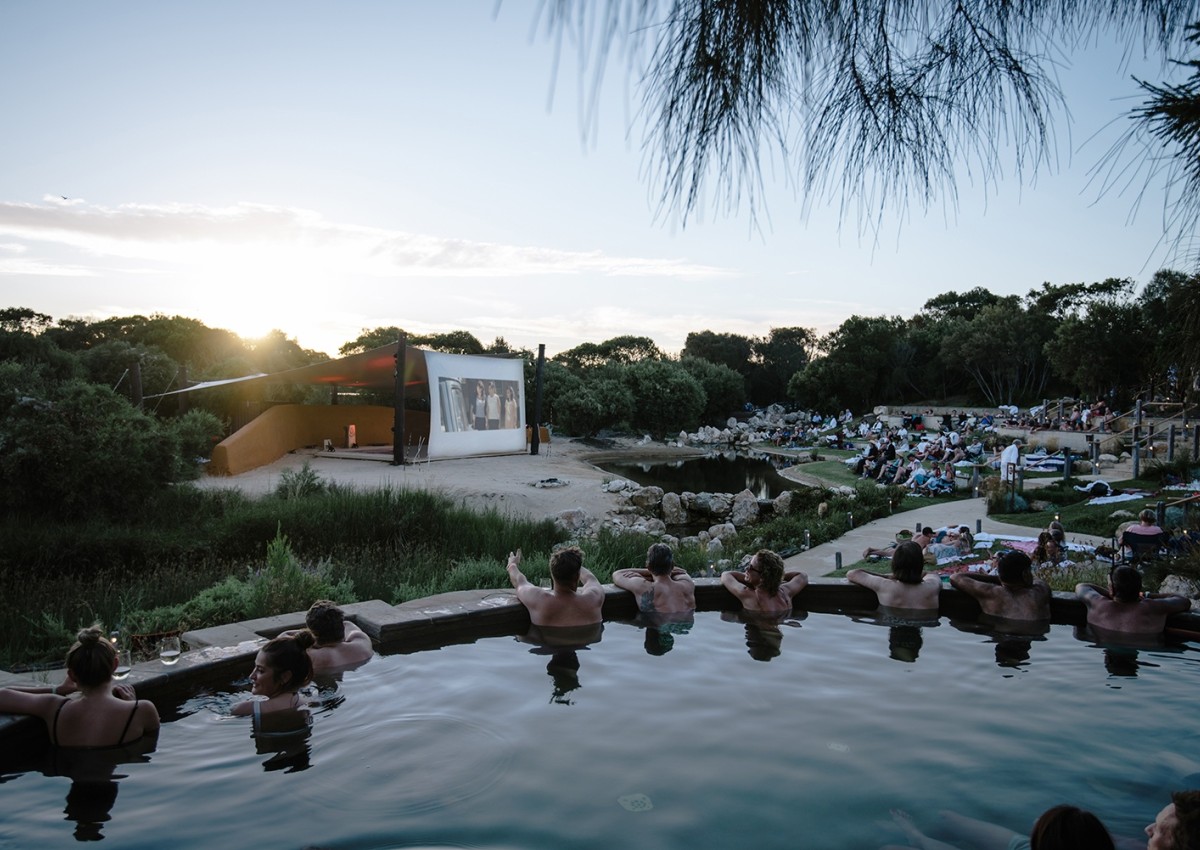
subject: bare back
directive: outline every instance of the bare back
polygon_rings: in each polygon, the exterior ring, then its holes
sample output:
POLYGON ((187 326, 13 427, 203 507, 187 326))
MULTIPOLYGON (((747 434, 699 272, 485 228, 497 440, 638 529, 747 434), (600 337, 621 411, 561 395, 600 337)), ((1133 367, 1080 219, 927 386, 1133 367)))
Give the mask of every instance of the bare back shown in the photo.
POLYGON ((314 646, 308 649, 308 654, 312 663, 314 671, 324 671, 342 668, 364 662, 373 656, 374 650, 369 636, 352 623, 346 622, 344 626, 344 638, 340 643, 314 646))
POLYGON ((1112 632, 1143 635, 1160 633, 1164 630, 1167 618, 1173 614, 1189 610, 1191 604, 1182 597, 1166 597, 1158 599, 1145 599, 1129 602, 1116 601, 1094 590, 1090 593, 1077 591, 1087 607, 1087 620, 1089 625, 1112 632))
POLYGON ((642 570, 630 570, 614 571, 613 580, 615 585, 633 593, 638 602, 639 610, 646 613, 679 613, 695 610, 695 595, 694 584, 691 578, 685 571, 678 569, 667 575, 654 575, 642 570))
POLYGON ((1050 587, 1042 580, 1035 580, 1030 587, 1008 585, 987 582, 963 573, 951 575, 951 584, 956 588, 974 597, 978 602, 983 613, 990 616, 1008 620, 1031 621, 1049 620, 1051 616, 1049 601, 1051 597, 1050 587))
POLYGON ((934 610, 938 608, 941 583, 939 576, 929 574, 924 575, 921 582, 913 584, 902 582, 889 576, 878 575, 861 569, 849 571, 847 578, 853 582, 869 588, 875 592, 881 607, 912 610, 934 610))

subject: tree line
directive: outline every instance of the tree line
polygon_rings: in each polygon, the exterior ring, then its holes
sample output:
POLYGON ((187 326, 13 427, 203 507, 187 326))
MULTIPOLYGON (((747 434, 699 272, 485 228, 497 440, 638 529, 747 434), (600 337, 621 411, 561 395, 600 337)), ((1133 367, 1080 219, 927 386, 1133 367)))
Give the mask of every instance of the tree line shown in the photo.
MULTIPOLYGON (((590 435, 607 428, 636 430, 662 437, 705 424, 719 425, 743 406, 787 402, 805 409, 864 411, 881 402, 902 405, 957 397, 966 405, 1032 404, 1046 397, 1104 398, 1119 410, 1136 398, 1183 401, 1196 395, 1200 355, 1200 276, 1162 269, 1139 293, 1130 279, 1113 278, 1094 283, 1045 284, 1023 296, 999 296, 980 287, 931 297, 913 316, 852 316, 824 337, 803 326, 772 327, 761 338, 701 329, 690 333, 678 356, 665 352, 646 336, 625 335, 598 343, 586 342, 555 355, 544 366, 542 420, 569 434, 590 435)), ((266 395, 265 402, 326 402, 328 390, 299 385, 207 390, 183 402, 169 395, 134 409, 129 369, 137 362, 147 397, 196 381, 282 371, 329 359, 326 353, 305 349, 278 329, 254 341, 183 316, 131 316, 93 321, 53 318, 26 308, 0 308, 0 501, 6 508, 79 512, 133 508, 140 493, 196 475, 197 463, 226 432, 247 392, 266 395)), ((338 349, 342 356, 396 341, 403 333, 413 345, 460 354, 522 356, 526 361, 527 421, 533 422, 535 352, 511 346, 501 337, 486 345, 465 329, 417 336, 390 325, 367 330, 338 349)), ((363 392, 343 403, 391 403, 363 392)))

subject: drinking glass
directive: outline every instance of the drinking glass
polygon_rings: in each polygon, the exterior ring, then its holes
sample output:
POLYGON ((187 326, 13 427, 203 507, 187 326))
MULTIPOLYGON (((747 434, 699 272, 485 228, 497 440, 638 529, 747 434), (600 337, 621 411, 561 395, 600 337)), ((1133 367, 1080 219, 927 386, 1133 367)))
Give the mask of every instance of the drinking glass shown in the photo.
POLYGON ((114 680, 123 680, 131 673, 132 663, 131 649, 117 649, 117 665, 113 673, 114 680))
POLYGON ((179 637, 165 637, 160 644, 160 649, 159 653, 161 662, 166 665, 171 665, 178 662, 181 652, 181 646, 179 637))

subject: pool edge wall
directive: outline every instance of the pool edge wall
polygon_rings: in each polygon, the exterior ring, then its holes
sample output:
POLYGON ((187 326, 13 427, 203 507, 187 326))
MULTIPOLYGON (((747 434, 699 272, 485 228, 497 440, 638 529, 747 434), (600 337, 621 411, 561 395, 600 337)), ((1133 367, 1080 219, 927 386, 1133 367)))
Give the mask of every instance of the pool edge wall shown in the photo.
MULTIPOLYGON (((387 653, 420 651, 450 644, 474 642, 480 638, 520 634, 530 626, 527 611, 509 588, 445 593, 392 606, 378 599, 343 606, 346 616, 371 637, 378 651, 387 653)), ((191 690, 197 684, 226 682, 233 676, 247 671, 263 642, 283 631, 304 627, 305 610, 183 633, 183 641, 191 648, 170 668, 155 660, 136 664, 125 683, 135 686, 140 697, 160 701, 191 690)), ((796 598, 796 609, 821 613, 871 613, 877 609, 875 592, 841 579, 815 578, 796 598)), ((0 740, 7 747, 18 741, 40 748, 46 744, 45 730, 35 717, 0 714, 0 740)), ((698 611, 735 610, 740 606, 715 577, 696 579, 696 599, 698 611)), ((939 600, 938 617, 973 620, 981 613, 977 602, 965 593, 943 586, 939 600)), ((1087 610, 1073 593, 1054 592, 1051 602, 1052 623, 1083 626, 1087 610)), ((603 613, 605 620, 631 620, 638 614, 633 594, 607 584, 603 613)), ((0 672, 0 686, 33 686, 59 682, 59 671, 37 675, 0 672)), ((1168 619, 1168 628, 1192 639, 1200 639, 1200 613, 1183 613, 1168 619)))

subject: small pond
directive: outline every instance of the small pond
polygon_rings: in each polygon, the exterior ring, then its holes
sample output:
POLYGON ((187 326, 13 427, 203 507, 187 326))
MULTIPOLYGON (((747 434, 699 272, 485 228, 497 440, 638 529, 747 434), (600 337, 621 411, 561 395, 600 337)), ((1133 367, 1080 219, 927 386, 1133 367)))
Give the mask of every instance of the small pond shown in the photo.
POLYGON ((666 492, 682 493, 686 492, 737 493, 748 488, 758 499, 773 499, 784 492, 801 486, 779 475, 778 469, 791 464, 787 459, 761 453, 747 454, 729 451, 684 460, 607 462, 599 464, 601 469, 644 486, 659 486, 666 492))

